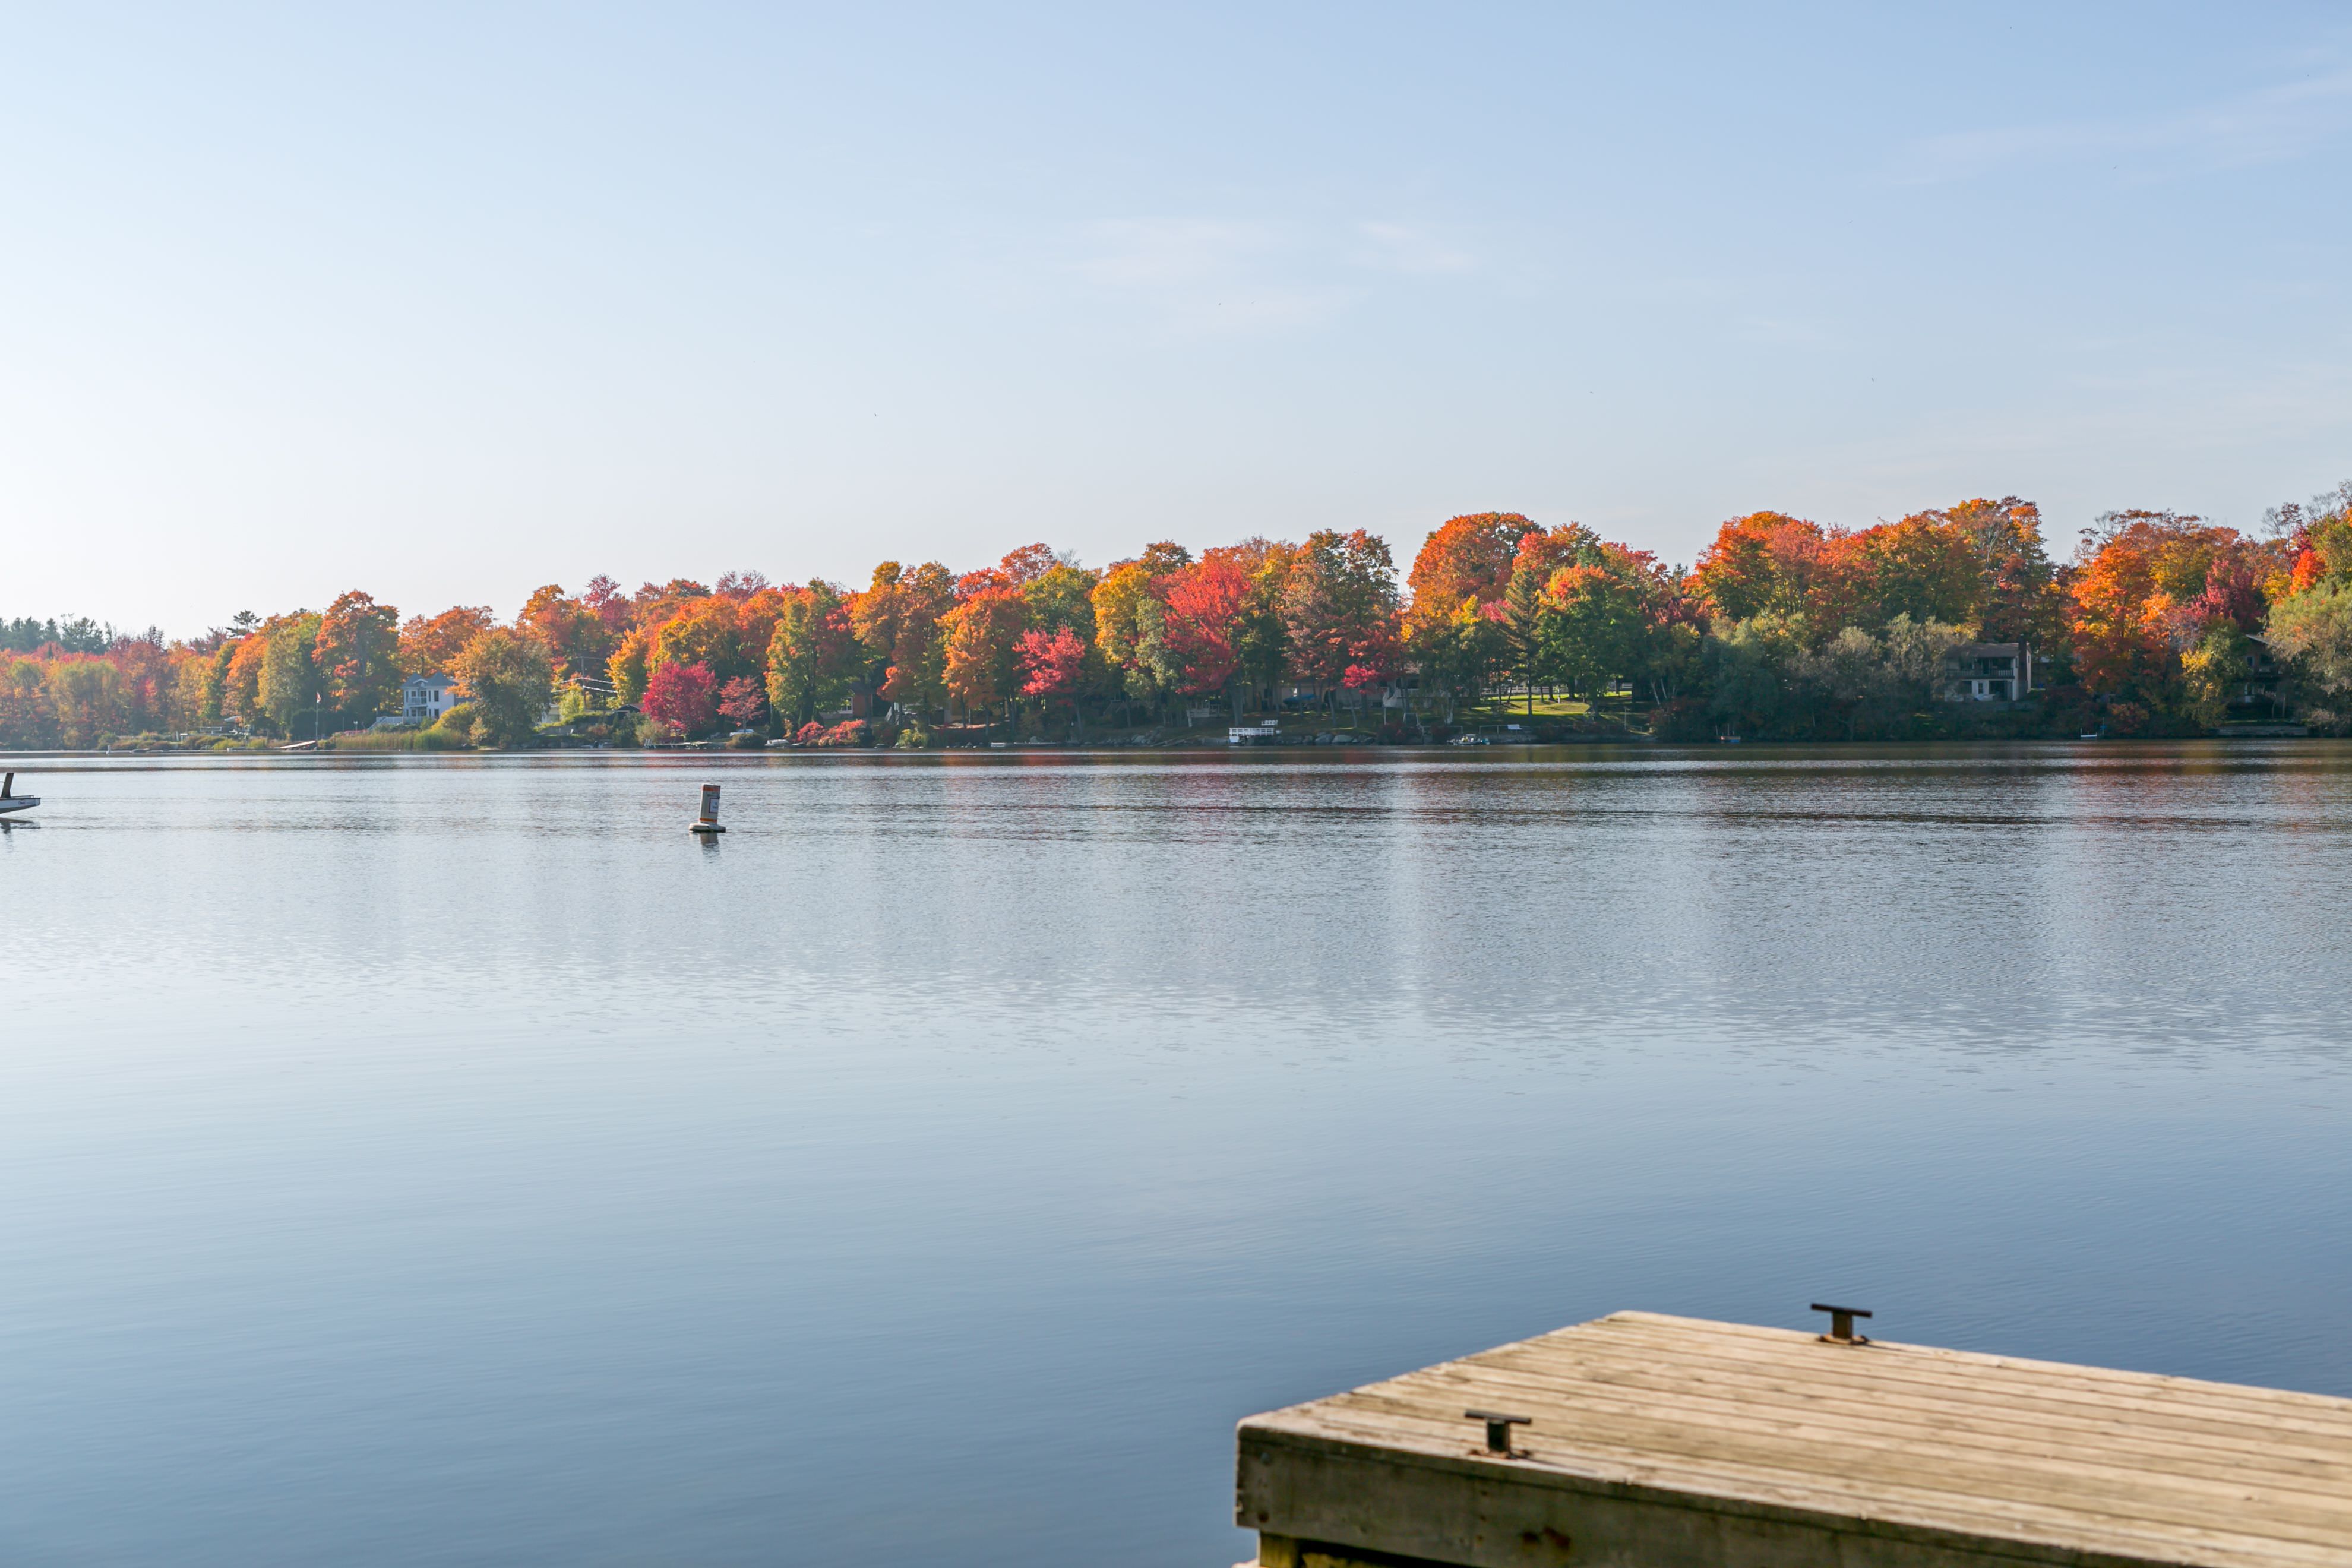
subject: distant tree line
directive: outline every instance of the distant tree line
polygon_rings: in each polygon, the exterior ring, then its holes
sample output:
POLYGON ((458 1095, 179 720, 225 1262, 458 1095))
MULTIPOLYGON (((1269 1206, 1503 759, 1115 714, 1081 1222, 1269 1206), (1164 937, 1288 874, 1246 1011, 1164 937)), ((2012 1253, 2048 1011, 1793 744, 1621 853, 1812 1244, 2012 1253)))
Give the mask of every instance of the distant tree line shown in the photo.
POLYGON ((42 620, 27 616, 11 620, 0 619, 0 651, 30 653, 52 647, 64 653, 100 653, 110 648, 118 638, 114 626, 79 616, 42 620))
POLYGON ((2352 729, 2352 486, 2273 510, 2255 535, 2169 510, 2105 513, 2062 563, 2046 554, 2038 509, 2020 498, 1978 499, 1852 530, 1766 510, 1727 521, 1691 567, 1671 566, 1574 522, 1548 528, 1512 512, 1460 515, 1430 535, 1401 585, 1387 543, 1362 529, 1194 549, 1164 541, 1099 570, 1037 543, 973 571, 886 560, 859 588, 819 580, 773 584, 756 571, 623 589, 608 577, 539 589, 508 624, 480 605, 409 617, 356 590, 315 611, 240 615, 197 638, 124 634, 85 618, 0 620, 0 747, 85 746, 124 735, 230 730, 283 738, 358 726, 398 710, 404 679, 435 671, 455 679, 467 700, 444 731, 467 743, 527 744, 548 717, 623 744, 736 731, 822 743, 931 744, 1010 732, 1067 734, 1304 707, 1368 732, 1429 734, 1503 704, 1566 698, 1581 722, 1694 739, 1714 731, 1801 739, 1924 738, 1981 721, 1936 700, 1948 654, 1966 642, 2018 643, 2032 649, 2040 700, 2001 713, 2005 732, 2196 733, 2252 705, 2331 730, 2352 729))

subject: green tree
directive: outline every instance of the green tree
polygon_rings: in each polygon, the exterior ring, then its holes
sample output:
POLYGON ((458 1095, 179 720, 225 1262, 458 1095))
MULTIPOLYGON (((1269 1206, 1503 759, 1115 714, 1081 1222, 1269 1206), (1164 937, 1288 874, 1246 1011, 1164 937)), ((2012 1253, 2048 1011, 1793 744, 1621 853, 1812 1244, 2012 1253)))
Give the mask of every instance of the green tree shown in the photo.
POLYGON ((1933 699, 1947 652, 1968 638, 1965 629, 1948 623, 1898 615, 1878 635, 1858 626, 1846 626, 1816 648, 1798 651, 1789 661, 1802 708, 1811 721, 1842 718, 1846 738, 1897 736, 1933 699))
POLYGON ((2341 700, 2352 698, 2352 581, 2324 582, 2283 600, 2272 609, 2264 637, 2273 653, 2286 660, 2300 683, 2330 701, 2313 705, 2308 715, 2313 721, 2333 727, 2344 722, 2341 700))
POLYGON ((307 611, 270 618, 262 630, 263 650, 259 665, 257 700, 261 711, 283 736, 293 736, 301 714, 308 712, 316 717, 325 701, 325 681, 317 669, 314 655, 321 617, 307 611))
POLYGON ((233 640, 222 643, 207 659, 208 668, 203 686, 204 702, 201 721, 207 724, 219 724, 228 714, 231 665, 241 643, 233 640))
POLYGON ((499 746, 512 746, 530 738, 553 690, 552 659, 544 645, 527 633, 492 626, 478 633, 457 656, 452 673, 467 691, 478 713, 476 730, 499 746))
POLYGON ((1543 570, 1531 561, 1522 560, 1514 563, 1507 584, 1496 623, 1502 647, 1500 665, 1523 685, 1528 696, 1528 710, 1531 714, 1534 688, 1555 679, 1546 660, 1544 591, 1547 580, 1543 570))
POLYGON ((1797 664, 1807 645, 1807 628, 1801 616, 1786 616, 1768 612, 1737 621, 1719 617, 1706 643, 1706 678, 1712 692, 1710 710, 1717 721, 1741 732, 1766 733, 1783 732, 1799 725, 1804 706, 1797 680, 1797 664))
MULTIPOLYGON (((1570 562, 1552 571, 1531 611, 1524 605, 1506 611, 1531 624, 1532 655, 1520 655, 1527 676, 1544 682, 1560 682, 1595 696, 1607 693, 1622 677, 1637 697, 1646 688, 1651 702, 1666 702, 1688 673, 1699 639, 1677 574, 1662 570, 1650 553, 1593 538, 1579 544, 1570 562)), ((1525 598, 1524 574, 1515 574, 1514 596, 1525 598)))
POLYGON ((1498 615, 1506 649, 1497 674, 1525 689, 1530 714, 1535 687, 1559 683, 1565 676, 1559 663, 1559 647, 1547 638, 1547 623, 1550 616, 1544 601, 1544 590, 1559 571, 1570 566, 1601 564, 1606 545, 1585 525, 1571 523, 1526 533, 1519 539, 1492 612, 1498 615))
POLYGON ((576 680, 565 682, 557 697, 559 721, 566 724, 573 724, 605 712, 609 706, 603 691, 586 687, 576 680))
POLYGON ((1234 545, 1212 549, 1205 554, 1226 557, 1247 572, 1250 584, 1234 624, 1233 643, 1237 674, 1249 689, 1251 709, 1270 697, 1288 662, 1287 635, 1279 606, 1282 584, 1297 546, 1255 536, 1234 545))
POLYGON ((2245 680, 2252 640, 2232 622, 2221 619, 2209 624, 2196 642, 2181 655, 2185 711, 2198 727, 2210 729, 2226 717, 2231 694, 2245 680))
POLYGON ((1409 624, 1407 651, 1416 663, 1422 681, 1443 703, 1445 721, 1453 722, 1458 700, 1476 697, 1510 656, 1505 624, 1472 595, 1464 595, 1450 615, 1436 616, 1432 606, 1417 602, 1409 624))
POLYGON ((1091 642, 1095 630, 1095 611, 1090 597, 1099 580, 1097 574, 1057 561, 1019 587, 1032 626, 1050 633, 1066 626, 1084 641, 1091 642))
POLYGON ((786 590, 766 654, 765 682, 771 710, 788 730, 814 720, 817 712, 845 697, 858 665, 860 647, 837 592, 828 584, 813 580, 805 588, 786 590))
POLYGON ((1566 566, 1555 573, 1544 590, 1538 636, 1540 672, 1593 699, 1605 693, 1615 677, 1633 671, 1640 662, 1647 619, 1645 586, 1637 572, 1613 569, 1621 563, 1599 557, 1592 563, 1566 566))

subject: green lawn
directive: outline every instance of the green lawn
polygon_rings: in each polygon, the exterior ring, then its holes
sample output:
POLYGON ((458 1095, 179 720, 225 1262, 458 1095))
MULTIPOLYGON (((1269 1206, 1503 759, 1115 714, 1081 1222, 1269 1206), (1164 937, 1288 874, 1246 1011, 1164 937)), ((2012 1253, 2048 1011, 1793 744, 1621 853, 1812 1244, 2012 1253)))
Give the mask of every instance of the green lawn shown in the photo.
MULTIPOLYGON (((1475 704, 1464 704, 1458 710, 1465 721, 1500 722, 1526 720, 1530 714, 1527 698, 1496 696, 1475 704)), ((1538 695, 1532 702, 1532 716, 1538 718, 1584 717, 1591 711, 1591 704, 1585 700, 1538 695)), ((1622 705, 1622 699, 1611 701, 1604 710, 1613 711, 1622 705)))

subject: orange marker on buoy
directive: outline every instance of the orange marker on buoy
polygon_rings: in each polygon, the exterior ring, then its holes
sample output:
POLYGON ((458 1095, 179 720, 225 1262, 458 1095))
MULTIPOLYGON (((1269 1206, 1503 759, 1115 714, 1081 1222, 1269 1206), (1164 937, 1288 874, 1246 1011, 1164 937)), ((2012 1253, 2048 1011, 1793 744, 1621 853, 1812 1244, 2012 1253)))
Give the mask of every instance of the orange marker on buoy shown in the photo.
POLYGON ((699 835, 719 834, 727 830, 718 823, 720 785, 714 784, 706 784, 701 786, 700 816, 689 826, 688 832, 699 835))

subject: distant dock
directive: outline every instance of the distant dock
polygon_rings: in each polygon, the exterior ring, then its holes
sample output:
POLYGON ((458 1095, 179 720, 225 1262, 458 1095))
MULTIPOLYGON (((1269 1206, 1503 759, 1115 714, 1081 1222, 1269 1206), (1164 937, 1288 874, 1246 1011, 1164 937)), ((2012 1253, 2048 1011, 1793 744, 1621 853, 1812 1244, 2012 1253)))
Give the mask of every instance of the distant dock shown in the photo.
POLYGON ((2352 1400, 1639 1312, 1623 1312, 1242 1422, 1238 1431, 1237 1522, 1259 1532, 1262 1568, 2340 1568, 2352 1563, 2352 1400))

